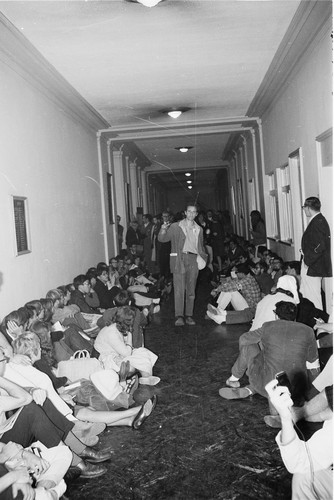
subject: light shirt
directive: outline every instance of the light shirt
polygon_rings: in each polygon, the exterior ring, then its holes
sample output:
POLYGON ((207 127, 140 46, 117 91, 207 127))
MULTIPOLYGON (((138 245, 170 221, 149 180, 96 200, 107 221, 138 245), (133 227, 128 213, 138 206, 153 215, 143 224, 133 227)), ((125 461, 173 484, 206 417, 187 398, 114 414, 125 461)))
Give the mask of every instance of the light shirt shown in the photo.
POLYGON ((197 254, 197 244, 198 236, 196 228, 196 226, 194 223, 189 227, 186 222, 185 220, 181 221, 180 225, 185 233, 186 234, 186 238, 183 249, 183 252, 189 252, 197 254))

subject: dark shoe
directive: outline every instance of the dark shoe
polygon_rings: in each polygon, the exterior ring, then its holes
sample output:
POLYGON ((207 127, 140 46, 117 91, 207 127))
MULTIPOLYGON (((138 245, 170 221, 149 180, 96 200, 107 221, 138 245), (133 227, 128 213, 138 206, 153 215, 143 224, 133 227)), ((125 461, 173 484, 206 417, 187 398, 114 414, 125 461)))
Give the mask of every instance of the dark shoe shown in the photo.
POLYGON ((157 397, 155 394, 151 399, 147 400, 140 410, 136 416, 133 421, 132 426, 135 430, 139 429, 146 419, 150 416, 154 409, 157 403, 157 397), (151 404, 148 403, 150 402, 151 404))
POLYGON ((175 326, 184 326, 185 322, 184 324, 184 320, 182 316, 179 316, 175 322, 175 326))
POLYGON ((79 455, 81 458, 85 459, 89 462, 94 463, 98 463, 106 461, 110 459, 112 455, 113 454, 109 451, 100 450, 100 451, 95 450, 92 448, 86 447, 83 452, 79 455))
POLYGON ((187 325, 193 326, 197 324, 196 323, 192 317, 191 316, 187 316, 189 317, 186 317, 186 321, 185 321, 187 325))
POLYGON ((90 463, 83 460, 78 464, 76 468, 80 468, 81 472, 80 478, 88 478, 86 479, 95 478, 101 476, 107 472, 107 470, 104 466, 98 465, 94 465, 90 463))
POLYGON ((74 481, 80 477, 82 473, 82 469, 76 466, 71 466, 73 467, 69 467, 64 477, 64 481, 68 484, 74 481))

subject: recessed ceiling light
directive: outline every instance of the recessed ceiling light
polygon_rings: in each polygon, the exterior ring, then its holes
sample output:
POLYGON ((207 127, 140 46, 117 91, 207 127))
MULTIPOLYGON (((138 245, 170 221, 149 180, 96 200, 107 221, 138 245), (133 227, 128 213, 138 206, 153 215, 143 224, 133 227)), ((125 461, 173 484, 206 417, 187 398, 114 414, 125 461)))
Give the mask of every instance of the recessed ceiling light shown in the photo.
POLYGON ((179 147, 173 148, 177 150, 178 150, 183 153, 185 153, 189 151, 189 150, 193 148, 193 146, 182 146, 184 147, 179 147))
POLYGON ((190 185, 189 184, 188 189, 192 189, 192 186, 190 185))
POLYGON ((192 182, 192 180, 187 180, 186 182, 189 184, 193 183, 192 182))
POLYGON ((190 175, 191 177, 191 173, 187 172, 186 174, 185 172, 185 176, 189 177, 190 175))
POLYGON ((134 3, 139 3, 146 7, 153 7, 155 6, 163 0, 126 0, 134 3))

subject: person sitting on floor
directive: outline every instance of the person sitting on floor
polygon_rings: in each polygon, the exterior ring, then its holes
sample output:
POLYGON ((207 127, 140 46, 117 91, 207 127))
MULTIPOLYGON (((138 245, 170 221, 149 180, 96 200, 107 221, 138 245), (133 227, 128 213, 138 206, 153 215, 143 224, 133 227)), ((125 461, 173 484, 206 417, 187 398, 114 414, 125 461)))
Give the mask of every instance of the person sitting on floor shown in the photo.
POLYGON ((136 371, 140 371, 141 376, 139 383, 150 385, 156 385, 161 379, 152 375, 153 367, 159 357, 145 347, 133 348, 132 341, 132 332, 135 315, 135 313, 129 306, 119 307, 116 313, 114 323, 102 329, 95 340, 94 347, 99 354, 99 359, 103 364, 106 369, 112 369, 118 372, 123 361, 130 361, 130 374, 136 371))
MULTIPOLYGON (((281 430, 276 437, 276 441, 284 463, 289 472, 293 474, 292 485, 292 500, 308 500, 329 499, 333 498, 333 428, 332 419, 326 420, 322 428, 314 433, 306 443, 299 438, 295 429, 293 415, 291 411, 293 403, 288 388, 283 386, 279 386, 275 384, 269 392, 271 403, 278 413, 281 421, 281 430)), ((327 404, 332 414, 333 408, 333 387, 332 385, 324 391, 327 400, 327 404)))
POLYGON ((119 286, 113 285, 110 280, 109 273, 109 269, 107 265, 100 263, 97 267, 97 278, 95 287, 95 291, 98 296, 101 308, 106 309, 114 307, 114 303, 113 300, 115 296, 119 291, 119 286))
POLYGON ((252 269, 253 275, 259 286, 261 291, 261 298, 271 293, 271 290, 274 285, 273 279, 271 277, 267 272, 268 268, 267 264, 263 261, 258 261, 252 269))
POLYGON ((226 384, 230 388, 223 388, 219 390, 220 396, 226 399, 237 399, 244 398, 257 393, 267 398, 265 386, 278 372, 285 371, 291 383, 293 399, 298 401, 305 397, 309 388, 309 380, 313 380, 319 372, 318 350, 313 330, 309 327, 303 324, 295 322, 297 311, 296 305, 289 302, 282 301, 277 303, 275 313, 280 321, 265 322, 261 328, 244 333, 239 339, 239 355, 231 370, 231 376, 227 379, 226 384), (250 383, 246 387, 240 388, 240 379, 246 372, 250 383))
POLYGON ((78 306, 81 312, 89 314, 95 314, 99 312, 97 309, 94 309, 88 305, 84 297, 89 293, 90 289, 90 283, 88 278, 83 274, 74 277, 73 283, 75 290, 71 291, 71 296, 69 304, 74 304, 78 306))
POLYGON ((292 276, 282 276, 278 281, 278 285, 275 292, 267 295, 258 303, 251 329, 249 330, 255 330, 261 327, 266 322, 275 320, 276 318, 274 313, 277 302, 284 301, 288 301, 298 305, 300 301, 297 288, 297 280, 292 276))
POLYGON ((231 273, 231 278, 227 278, 223 279, 221 284, 211 294, 215 296, 219 294, 217 301, 217 307, 208 304, 207 316, 218 324, 225 322, 228 324, 237 323, 245 323, 249 322, 253 319, 257 305, 261 298, 260 288, 254 277, 249 274, 249 268, 247 264, 238 264, 231 273), (230 302, 235 310, 233 311, 225 311, 226 307, 230 302))

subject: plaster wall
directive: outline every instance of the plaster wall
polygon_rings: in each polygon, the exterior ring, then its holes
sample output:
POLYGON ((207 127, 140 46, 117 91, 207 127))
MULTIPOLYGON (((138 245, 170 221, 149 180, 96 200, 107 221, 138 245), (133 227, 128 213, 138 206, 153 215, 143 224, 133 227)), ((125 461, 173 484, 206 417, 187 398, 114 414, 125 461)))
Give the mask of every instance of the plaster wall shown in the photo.
POLYGON ((312 49, 306 52, 288 77, 281 91, 272 104, 262 117, 263 127, 265 165, 266 174, 271 173, 277 168, 287 163, 289 155, 298 149, 302 147, 302 158, 304 170, 305 187, 305 196, 317 196, 319 190, 316 157, 316 143, 315 138, 332 126, 332 41, 330 31, 326 31, 322 37, 312 49))
POLYGON ((99 172, 95 131, 41 90, 40 85, 34 84, 13 68, 1 62, 0 97, 1 118, 0 123, 0 218, 1 222, 0 269, 0 318, 29 300, 44 296, 48 289, 70 282, 77 275, 104 258, 103 236, 99 172), (30 230, 31 252, 17 257, 12 205, 12 195, 27 197, 30 230))

